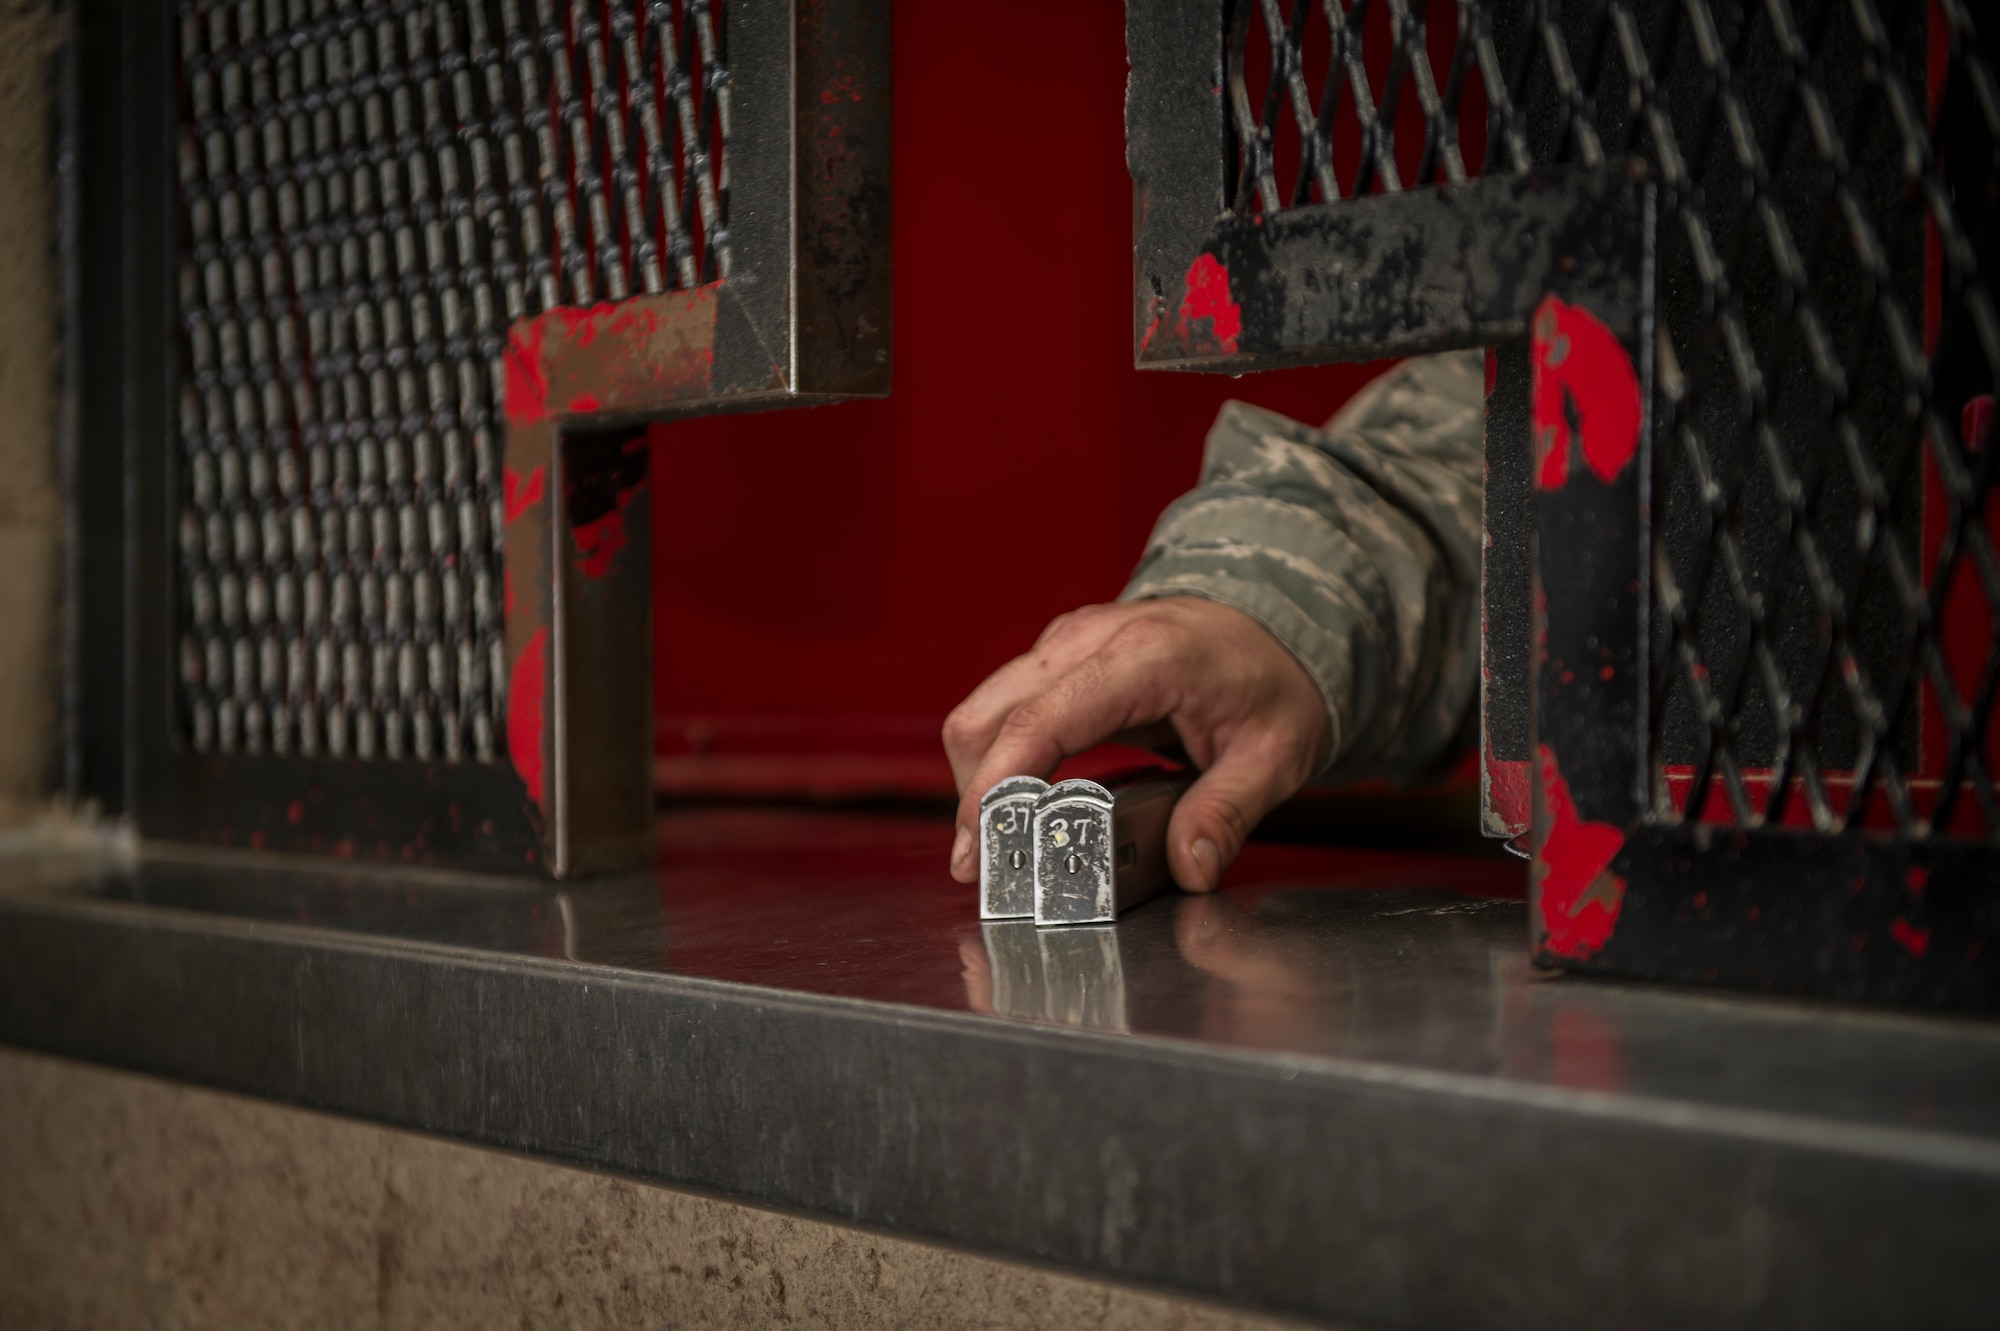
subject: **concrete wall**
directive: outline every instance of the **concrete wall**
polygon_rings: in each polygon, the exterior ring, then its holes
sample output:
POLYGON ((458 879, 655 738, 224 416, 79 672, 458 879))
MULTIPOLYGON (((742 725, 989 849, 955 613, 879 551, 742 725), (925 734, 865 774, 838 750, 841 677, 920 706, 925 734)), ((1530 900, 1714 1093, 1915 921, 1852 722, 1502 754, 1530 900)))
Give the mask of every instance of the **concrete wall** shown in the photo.
POLYGON ((0 0, 0 825, 19 820, 35 811, 48 789, 57 729, 57 597, 60 551, 60 507, 56 443, 59 336, 52 98, 62 20, 48 0, 0 0))
POLYGON ((261 1102, 0 1047, 0 1325, 12 1330, 109 1328, 735 1327, 1093 1329, 1101 1331, 1277 1331, 1292 1324, 1217 1307, 261 1102))

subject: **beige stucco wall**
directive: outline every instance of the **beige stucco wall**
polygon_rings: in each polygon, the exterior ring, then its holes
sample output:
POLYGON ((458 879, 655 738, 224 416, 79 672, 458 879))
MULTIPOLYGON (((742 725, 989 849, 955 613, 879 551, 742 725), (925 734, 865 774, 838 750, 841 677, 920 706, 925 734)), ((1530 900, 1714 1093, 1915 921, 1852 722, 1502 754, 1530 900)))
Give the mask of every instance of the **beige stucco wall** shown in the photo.
POLYGON ((1093 1329, 1097 1331, 1279 1331, 1294 1324, 870 1232, 646 1185, 304 1111, 0 1047, 0 1328, 125 1328, 730 1327, 1093 1329))
POLYGON ((60 26, 52 5, 43 0, 0 0, 0 825, 18 820, 38 807, 47 790, 56 735, 56 672, 60 513, 56 456, 58 326, 51 99, 60 26))

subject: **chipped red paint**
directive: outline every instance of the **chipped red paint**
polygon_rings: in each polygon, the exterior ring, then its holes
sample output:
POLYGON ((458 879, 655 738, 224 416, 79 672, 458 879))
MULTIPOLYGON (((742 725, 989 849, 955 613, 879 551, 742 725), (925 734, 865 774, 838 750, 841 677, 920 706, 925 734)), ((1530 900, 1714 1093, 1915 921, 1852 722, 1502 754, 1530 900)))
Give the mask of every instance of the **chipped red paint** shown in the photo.
POLYGON ((1931 939, 1931 930, 1927 927, 1912 925, 1907 919, 1899 917, 1890 923, 1888 931, 1892 939, 1913 959, 1922 959, 1927 953, 1931 939))
MULTIPOLYGON (((601 337, 612 344, 611 354, 631 383, 606 387, 616 397, 657 385, 706 384, 713 363, 712 342, 702 339, 682 365, 656 359, 661 335, 713 300, 719 281, 686 293, 677 308, 668 308, 668 298, 640 298, 585 307, 558 307, 513 325, 502 358, 504 411, 510 425, 536 424, 551 415, 551 379, 564 377, 560 368, 564 356, 589 348, 601 337)), ((603 409, 604 401, 596 391, 574 394, 559 410, 564 414, 587 414, 603 409)))
POLYGON ((508 342, 503 352, 503 411, 511 424, 531 424, 546 418, 548 384, 542 361, 542 319, 518 322, 510 331, 508 342))
POLYGON ((647 302, 625 301, 616 303, 603 302, 587 307, 557 307, 546 312, 536 321, 546 325, 559 324, 571 345, 577 348, 588 348, 599 334, 615 339, 649 336, 658 330, 659 322, 657 312, 647 302))
POLYGON ((1209 319, 1210 335, 1225 353, 1236 352, 1242 325, 1240 305, 1230 297, 1228 272, 1212 254, 1202 253, 1190 264, 1185 281, 1185 294, 1181 308, 1179 335, 1184 343, 1191 340, 1190 322, 1199 319, 1209 319))
POLYGON ((626 543, 624 524, 624 511, 636 489, 621 492, 616 508, 598 518, 571 528, 580 556, 576 566, 585 578, 596 580, 609 571, 613 557, 626 543))
POLYGON ((1629 356, 1612 332, 1589 311, 1549 295, 1538 308, 1532 324, 1532 385, 1531 426, 1539 460, 1536 483, 1543 489, 1560 488, 1571 471, 1570 409, 1575 410, 1577 444, 1587 467, 1605 484, 1611 483, 1636 454, 1642 415, 1638 380, 1629 356))
POLYGON ((636 434, 617 444, 615 452, 607 453, 600 445, 582 444, 562 471, 563 511, 578 552, 577 569, 588 580, 597 580, 610 571, 617 553, 627 545, 626 510, 645 487, 650 457, 646 434, 636 434))
POLYGON ((507 702, 507 742, 510 758, 532 801, 540 803, 543 793, 543 738, 546 677, 545 651, 547 631, 544 626, 533 633, 515 662, 510 675, 507 702))
POLYGON ((1526 761, 1497 759, 1489 746, 1485 752, 1484 770, 1487 804, 1492 813, 1517 835, 1529 829, 1532 821, 1529 765, 1526 761))
POLYGON ((602 302, 589 307, 560 306, 547 311, 542 317, 543 321, 559 323, 569 334, 572 341, 579 347, 587 347, 594 338, 605 318, 619 306, 607 302, 602 302))
POLYGON ((544 469, 540 466, 535 466, 523 484, 512 468, 503 468, 503 512, 505 521, 511 523, 519 518, 528 508, 542 499, 545 487, 544 469))
POLYGON ((1622 830, 1610 824, 1582 820, 1553 753, 1546 744, 1538 747, 1537 765, 1548 825, 1537 852, 1535 871, 1539 879, 1536 897, 1545 947, 1556 955, 1581 960, 1601 950, 1616 926, 1626 883, 1608 867, 1625 842, 1622 830))

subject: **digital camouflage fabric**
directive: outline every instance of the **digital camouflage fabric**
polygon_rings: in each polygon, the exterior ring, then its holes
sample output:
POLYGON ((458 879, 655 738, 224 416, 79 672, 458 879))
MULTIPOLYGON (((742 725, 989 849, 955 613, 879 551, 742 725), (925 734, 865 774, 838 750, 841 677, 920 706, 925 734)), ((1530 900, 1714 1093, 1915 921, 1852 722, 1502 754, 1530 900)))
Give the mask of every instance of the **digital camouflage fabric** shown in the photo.
POLYGON ((1208 436, 1200 484, 1164 510, 1121 600, 1192 595, 1235 607, 1265 626, 1299 659, 1323 693, 1333 725, 1333 759, 1316 780, 1417 779, 1449 759, 1468 728, 1477 693, 1484 383, 1482 353, 1466 351, 1409 360, 1371 383, 1322 428, 1315 429, 1246 403, 1226 403, 1208 436))

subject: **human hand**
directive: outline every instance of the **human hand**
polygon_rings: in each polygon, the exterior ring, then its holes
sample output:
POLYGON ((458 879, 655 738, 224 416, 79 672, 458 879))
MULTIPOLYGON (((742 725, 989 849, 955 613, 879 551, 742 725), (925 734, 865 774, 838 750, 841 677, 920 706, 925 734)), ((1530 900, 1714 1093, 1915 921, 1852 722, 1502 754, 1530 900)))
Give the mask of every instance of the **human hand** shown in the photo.
POLYGON ((1060 761, 1116 736, 1155 746, 1171 734, 1202 774, 1180 799, 1168 828, 1168 864, 1174 880, 1187 891, 1211 891, 1262 816, 1297 790, 1330 757, 1332 730, 1325 703, 1313 679, 1285 646, 1248 615, 1219 603, 1192 597, 1087 606, 1054 619, 1030 651, 1001 667, 950 713, 942 734, 960 796, 950 871, 959 882, 976 882, 978 798, 996 781, 1010 775, 1050 776, 1060 761))

